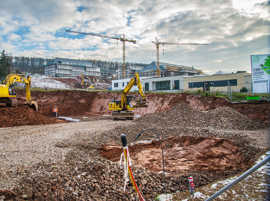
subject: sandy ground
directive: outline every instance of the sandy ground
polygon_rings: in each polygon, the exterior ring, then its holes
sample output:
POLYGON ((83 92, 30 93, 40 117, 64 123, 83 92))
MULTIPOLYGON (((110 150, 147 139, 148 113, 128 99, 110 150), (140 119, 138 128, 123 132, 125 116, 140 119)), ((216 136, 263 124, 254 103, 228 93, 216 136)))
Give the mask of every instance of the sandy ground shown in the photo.
MULTIPOLYGON (((96 121, 73 123, 68 123, 33 126, 27 126, 4 128, 0 128, 0 189, 8 189, 14 186, 19 179, 18 176, 22 172, 28 167, 41 162, 58 162, 64 160, 66 154, 72 149, 69 147, 60 147, 61 143, 65 143, 71 141, 74 143, 81 141, 88 140, 95 136, 122 124, 124 124, 121 121, 117 122, 110 120, 98 120, 96 121)), ((126 126, 133 123, 130 121, 125 121, 126 126)))

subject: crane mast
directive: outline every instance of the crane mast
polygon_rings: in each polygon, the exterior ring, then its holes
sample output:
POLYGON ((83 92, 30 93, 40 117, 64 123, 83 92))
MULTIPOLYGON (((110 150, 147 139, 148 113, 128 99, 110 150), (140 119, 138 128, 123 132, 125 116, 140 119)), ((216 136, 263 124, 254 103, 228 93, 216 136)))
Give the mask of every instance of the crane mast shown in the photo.
POLYGON ((160 45, 207 45, 209 44, 195 43, 178 43, 168 42, 164 42, 158 41, 156 38, 156 41, 152 41, 152 43, 154 43, 156 47, 156 56, 157 60, 156 63, 157 67, 156 72, 156 76, 159 77, 161 76, 160 69, 160 64, 159 59, 160 61, 159 56, 160 58, 159 53, 160 45))
POLYGON ((123 58, 122 73, 122 77, 123 79, 126 78, 126 65, 125 61, 126 57, 125 53, 126 47, 125 48, 126 42, 130 42, 131 43, 136 44, 136 40, 128 39, 126 38, 124 34, 123 35, 122 37, 114 37, 101 34, 89 32, 88 33, 84 32, 73 31, 71 30, 66 30, 66 32, 73 33, 81 34, 86 35, 96 36, 98 37, 112 39, 121 41, 123 44, 123 58))

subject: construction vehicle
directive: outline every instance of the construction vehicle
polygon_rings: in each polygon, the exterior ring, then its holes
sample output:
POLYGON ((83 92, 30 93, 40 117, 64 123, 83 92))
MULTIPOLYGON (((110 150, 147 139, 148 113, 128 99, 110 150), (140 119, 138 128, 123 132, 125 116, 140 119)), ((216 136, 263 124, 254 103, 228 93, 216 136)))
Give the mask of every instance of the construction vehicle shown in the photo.
POLYGON ((37 111, 38 109, 38 105, 36 101, 32 101, 31 98, 31 77, 27 75, 27 79, 24 75, 14 74, 9 74, 3 82, 3 84, 0 84, 0 103, 4 103, 9 107, 13 106, 15 104, 16 98, 15 83, 22 83, 25 85, 26 93, 26 104, 30 106, 32 108, 37 111))
POLYGON ((93 90, 94 88, 95 90, 95 87, 92 83, 87 89, 93 90))
POLYGON ((112 116, 114 120, 119 119, 126 119, 130 120, 134 119, 134 111, 133 113, 134 108, 143 107, 147 107, 146 100, 146 98, 143 91, 141 82, 140 81, 139 74, 135 72, 135 76, 131 79, 127 85, 123 90, 121 94, 121 100, 113 100, 113 101, 109 103, 109 110, 112 111, 112 116), (139 92, 140 96, 141 97, 134 102, 137 103, 133 106, 131 105, 131 101, 133 98, 133 96, 128 96, 127 94, 129 93, 133 86, 134 86, 137 85, 139 92))

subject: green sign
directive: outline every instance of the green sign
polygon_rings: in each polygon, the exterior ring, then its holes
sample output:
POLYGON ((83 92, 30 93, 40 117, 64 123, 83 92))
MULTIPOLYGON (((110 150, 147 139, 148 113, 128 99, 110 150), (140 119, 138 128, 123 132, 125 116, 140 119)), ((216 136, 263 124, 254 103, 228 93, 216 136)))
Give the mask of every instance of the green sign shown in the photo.
POLYGON ((259 96, 248 96, 247 95, 246 100, 260 100, 262 98, 259 96))
POLYGON ((265 60, 264 64, 261 65, 261 68, 268 74, 270 74, 270 56, 268 56, 265 60))

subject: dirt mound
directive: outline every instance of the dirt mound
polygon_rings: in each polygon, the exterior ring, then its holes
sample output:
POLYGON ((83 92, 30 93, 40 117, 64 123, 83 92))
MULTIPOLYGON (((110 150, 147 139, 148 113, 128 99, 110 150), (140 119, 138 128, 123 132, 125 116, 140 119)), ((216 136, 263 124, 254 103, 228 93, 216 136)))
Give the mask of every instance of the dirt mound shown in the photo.
POLYGON ((259 121, 250 119, 246 116, 240 113, 232 108, 228 107, 219 107, 215 109, 208 111, 205 118, 208 119, 208 124, 216 128, 222 129, 226 129, 247 130, 254 130, 262 128, 267 126, 265 124, 259 121))
POLYGON ((230 106, 242 114, 246 116, 250 119, 260 121, 265 123, 269 125, 270 123, 270 103, 266 103, 254 104, 249 103, 247 104, 233 104, 230 106))
POLYGON ((209 96, 192 95, 188 95, 186 98, 186 101, 194 110, 205 111, 209 110, 214 109, 221 106, 229 106, 230 104, 226 99, 222 98, 213 97, 209 96))
POLYGON ((145 124, 152 125, 152 127, 157 127, 157 126, 166 128, 167 127, 212 127, 218 129, 227 129, 248 130, 252 130, 264 127, 266 126, 262 123, 252 120, 233 109, 229 107, 220 107, 213 110, 205 111, 197 111, 192 108, 187 104, 182 102, 174 106, 172 109, 162 113, 148 114, 136 121, 140 124, 145 124))
POLYGON ((59 91, 41 92, 37 92, 35 91, 32 93, 34 98, 33 99, 38 101, 41 113, 49 116, 52 115, 52 110, 54 106, 57 106, 59 115, 70 116, 82 115, 86 113, 91 111, 92 105, 92 103, 94 99, 97 94, 94 92, 91 93, 83 91, 70 91, 66 90, 68 91, 59 91))
MULTIPOLYGON (((270 123, 270 103, 260 104, 231 104, 224 99, 220 98, 189 95, 182 93, 180 94, 146 94, 147 98, 148 106, 147 108, 135 108, 135 116, 149 116, 143 120, 150 120, 150 123, 155 120, 163 125, 164 125, 164 121, 172 126, 178 125, 181 120, 181 126, 196 126, 206 122, 206 126, 213 126, 216 128, 241 129, 254 129, 259 127, 257 123, 258 119, 264 123, 270 123), (204 112, 221 107, 228 112, 228 114, 225 121, 221 115, 212 118, 211 112, 208 116, 203 113, 204 112), (224 109, 225 106, 233 109, 244 115, 240 116, 235 113, 229 112, 228 109, 224 109), (243 116, 247 116, 250 119, 254 120, 255 124, 243 116), (233 125, 229 124, 231 118, 233 125), (235 115, 229 118, 229 114, 235 115), (223 125, 222 122, 228 123, 223 125), (157 116, 153 114, 157 112, 157 116)), ((120 93, 100 92, 77 91, 65 90, 59 90, 55 91, 32 91, 32 98, 38 102, 41 113, 47 116, 53 116, 52 111, 55 105, 57 106, 59 115, 66 116, 94 116, 112 113, 108 109, 109 102, 114 99, 120 99, 120 93)), ((18 97, 21 97, 21 103, 25 102, 23 90, 18 90, 18 97)), ((224 115, 227 112, 217 111, 224 115)))
POLYGON ((0 127, 8 127, 24 125, 31 125, 48 124, 61 122, 65 122, 64 121, 55 119, 55 118, 45 116, 39 112, 35 111, 28 106, 26 105, 18 105, 17 107, 13 107, 9 108, 5 107, 0 107, 0 127))
MULTIPOLYGON (((178 174, 182 174, 191 170, 194 171, 209 171, 222 172, 229 169, 234 170, 243 168, 247 166, 246 162, 241 154, 241 150, 229 140, 218 138, 205 138, 199 137, 199 138, 188 136, 183 136, 181 137, 171 137, 162 141, 153 141, 129 146, 130 155, 135 164, 146 168, 151 171, 158 172, 162 171, 162 151, 161 147, 163 147, 166 164, 166 172, 172 173, 173 175, 178 174)), ((115 161, 119 160, 122 150, 121 146, 104 145, 101 150, 101 155, 106 158, 115 161)))

